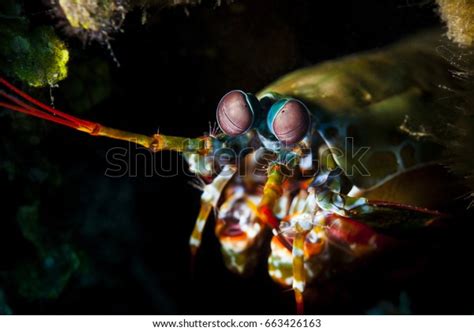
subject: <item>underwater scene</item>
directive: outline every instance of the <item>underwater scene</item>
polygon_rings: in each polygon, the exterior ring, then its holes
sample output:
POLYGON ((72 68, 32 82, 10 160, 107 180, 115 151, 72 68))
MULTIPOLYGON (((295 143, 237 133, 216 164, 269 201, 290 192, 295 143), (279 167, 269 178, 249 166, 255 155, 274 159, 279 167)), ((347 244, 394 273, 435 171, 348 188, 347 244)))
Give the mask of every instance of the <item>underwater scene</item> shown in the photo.
POLYGON ((381 0, 353 1, 256 0, 0 0, 0 24, 0 314, 28 315, 189 314, 310 314, 391 315, 474 314, 472 255, 474 222, 474 2, 463 0, 381 0))

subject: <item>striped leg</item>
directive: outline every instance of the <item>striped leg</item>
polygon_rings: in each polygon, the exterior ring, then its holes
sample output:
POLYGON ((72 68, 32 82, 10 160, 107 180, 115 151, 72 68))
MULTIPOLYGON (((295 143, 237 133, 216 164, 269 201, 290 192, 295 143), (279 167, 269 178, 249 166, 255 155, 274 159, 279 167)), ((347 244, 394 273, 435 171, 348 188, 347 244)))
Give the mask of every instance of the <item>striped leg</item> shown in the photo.
POLYGON ((257 208, 257 214, 261 221, 272 229, 273 234, 278 237, 282 244, 289 250, 291 250, 291 245, 288 241, 279 231, 279 226, 280 222, 274 214, 274 208, 277 201, 283 194, 283 189, 282 187, 285 177, 281 169, 281 165, 275 164, 270 168, 267 180, 263 190, 263 196, 257 208))
POLYGON ((236 171, 235 167, 228 165, 226 165, 215 179, 209 184, 205 186, 201 198, 201 207, 192 233, 190 239, 190 244, 192 256, 195 257, 200 246, 204 228, 210 213, 213 208, 217 208, 217 203, 224 188, 234 175, 236 171))
POLYGON ((213 207, 210 203, 201 200, 201 205, 200 209, 193 231, 191 235, 189 244, 191 248, 191 253, 193 257, 196 256, 198 250, 202 240, 202 234, 206 223, 210 213, 213 207))
POLYGON ((292 252, 293 282, 292 286, 295 294, 296 309, 298 314, 304 314, 304 301, 303 294, 306 282, 305 259, 305 244, 307 235, 313 230, 314 224, 314 219, 317 209, 315 191, 312 187, 307 190, 309 194, 307 197, 303 207, 303 210, 292 219, 292 221, 295 231, 295 235, 293 243, 292 252))
POLYGON ((304 305, 303 294, 305 286, 305 279, 304 256, 304 245, 307 232, 305 231, 298 231, 294 239, 293 244, 292 252, 293 262, 293 282, 292 286, 295 294, 296 308, 298 314, 304 314, 304 305))

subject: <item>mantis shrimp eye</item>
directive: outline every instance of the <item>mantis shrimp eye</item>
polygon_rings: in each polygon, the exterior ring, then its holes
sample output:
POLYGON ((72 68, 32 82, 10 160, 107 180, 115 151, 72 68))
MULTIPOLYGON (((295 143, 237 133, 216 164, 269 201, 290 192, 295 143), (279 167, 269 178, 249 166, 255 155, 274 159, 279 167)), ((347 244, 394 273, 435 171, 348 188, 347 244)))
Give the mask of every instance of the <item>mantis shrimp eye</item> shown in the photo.
POLYGON ((216 113, 217 121, 220 128, 226 135, 233 136, 241 135, 251 128, 253 121, 254 113, 248 98, 244 92, 237 90, 233 90, 223 96, 218 105, 216 113))
POLYGON ((308 109, 306 107, 302 102, 294 99, 282 99, 275 103, 270 109, 267 118, 267 123, 268 127, 278 140, 289 145, 299 142, 307 134, 311 122, 308 109))

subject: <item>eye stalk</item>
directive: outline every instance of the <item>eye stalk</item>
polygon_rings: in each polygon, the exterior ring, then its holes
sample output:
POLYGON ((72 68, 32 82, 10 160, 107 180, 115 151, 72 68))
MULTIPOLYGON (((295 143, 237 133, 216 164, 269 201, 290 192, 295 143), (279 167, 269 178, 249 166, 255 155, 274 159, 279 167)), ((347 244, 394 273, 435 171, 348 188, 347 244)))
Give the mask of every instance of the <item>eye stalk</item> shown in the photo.
POLYGON ((251 100, 249 95, 239 90, 232 90, 223 96, 218 105, 216 113, 217 121, 220 128, 226 135, 234 137, 242 134, 248 131, 252 126, 254 118, 254 111, 251 100))
POLYGON ((267 125, 269 129, 276 138, 283 143, 289 145, 294 144, 302 140, 307 133, 311 124, 311 120, 309 115, 309 111, 303 103, 295 99, 286 98, 280 100, 273 104, 268 113, 267 118, 267 125))

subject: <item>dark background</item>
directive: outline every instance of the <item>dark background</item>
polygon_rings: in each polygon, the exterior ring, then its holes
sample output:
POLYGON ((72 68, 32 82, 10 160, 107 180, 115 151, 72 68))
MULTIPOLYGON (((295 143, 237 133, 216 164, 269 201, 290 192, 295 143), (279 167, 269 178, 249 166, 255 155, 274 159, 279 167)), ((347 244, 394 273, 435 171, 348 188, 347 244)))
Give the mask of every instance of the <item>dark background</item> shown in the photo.
MULTIPOLYGON (((163 313, 212 314, 255 314, 294 313, 293 294, 273 283, 266 272, 266 262, 262 261, 254 275, 248 278, 238 277, 225 269, 210 221, 194 272, 190 272, 188 239, 198 212, 200 192, 188 185, 189 178, 182 173, 171 178, 145 176, 145 162, 162 161, 176 169, 181 163, 171 152, 147 157, 138 162, 136 177, 107 178, 104 174, 107 167, 105 153, 112 147, 129 147, 125 143, 89 136, 45 123, 37 124, 42 133, 41 142, 33 147, 24 142, 15 142, 17 133, 1 120, 7 139, 15 148, 15 158, 26 164, 17 171, 24 171, 40 160, 50 163, 61 178, 61 185, 33 184, 29 181, 8 183, 3 172, 3 227, 0 234, 1 265, 4 296, 13 313, 44 314, 159 314, 163 313), (66 244, 75 251, 81 262, 55 297, 33 297, 28 291, 18 295, 23 279, 14 272, 21 263, 32 263, 39 250, 25 239, 16 221, 18 206, 40 198, 40 223, 49 247, 66 244)), ((420 29, 440 25, 433 3, 424 1, 335 1, 261 0, 240 1, 215 8, 211 0, 198 7, 189 7, 189 16, 182 7, 166 9, 149 8, 146 25, 141 24, 142 11, 137 9, 128 14, 122 33, 113 35, 112 46, 121 66, 115 66, 106 47, 93 42, 84 46, 81 41, 58 28, 72 50, 70 78, 53 91, 57 108, 74 114, 73 81, 81 81, 86 94, 107 83, 109 96, 79 116, 117 128, 151 135, 159 128, 165 135, 200 136, 214 118, 215 105, 225 92, 235 88, 255 92, 282 75, 296 68, 356 52, 380 47, 420 29), (81 64, 97 60, 107 62, 106 78, 81 64)), ((409 297, 409 310, 413 313, 472 313, 472 264, 471 227, 457 226, 427 234, 415 234, 410 244, 347 272, 341 272, 334 279, 323 284, 318 301, 307 307, 309 312, 364 314, 375 307, 384 312, 399 312, 398 302, 401 293, 409 297), (393 310, 385 309, 381 301, 394 302, 393 310)), ((58 19, 48 13, 45 5, 35 4, 28 7, 38 22, 53 22, 58 19)), ((35 94, 44 101, 48 101, 48 92, 35 94)), ((129 152, 133 159, 139 150, 130 147, 129 152)), ((37 286, 48 286, 48 281, 40 281, 37 286)))

